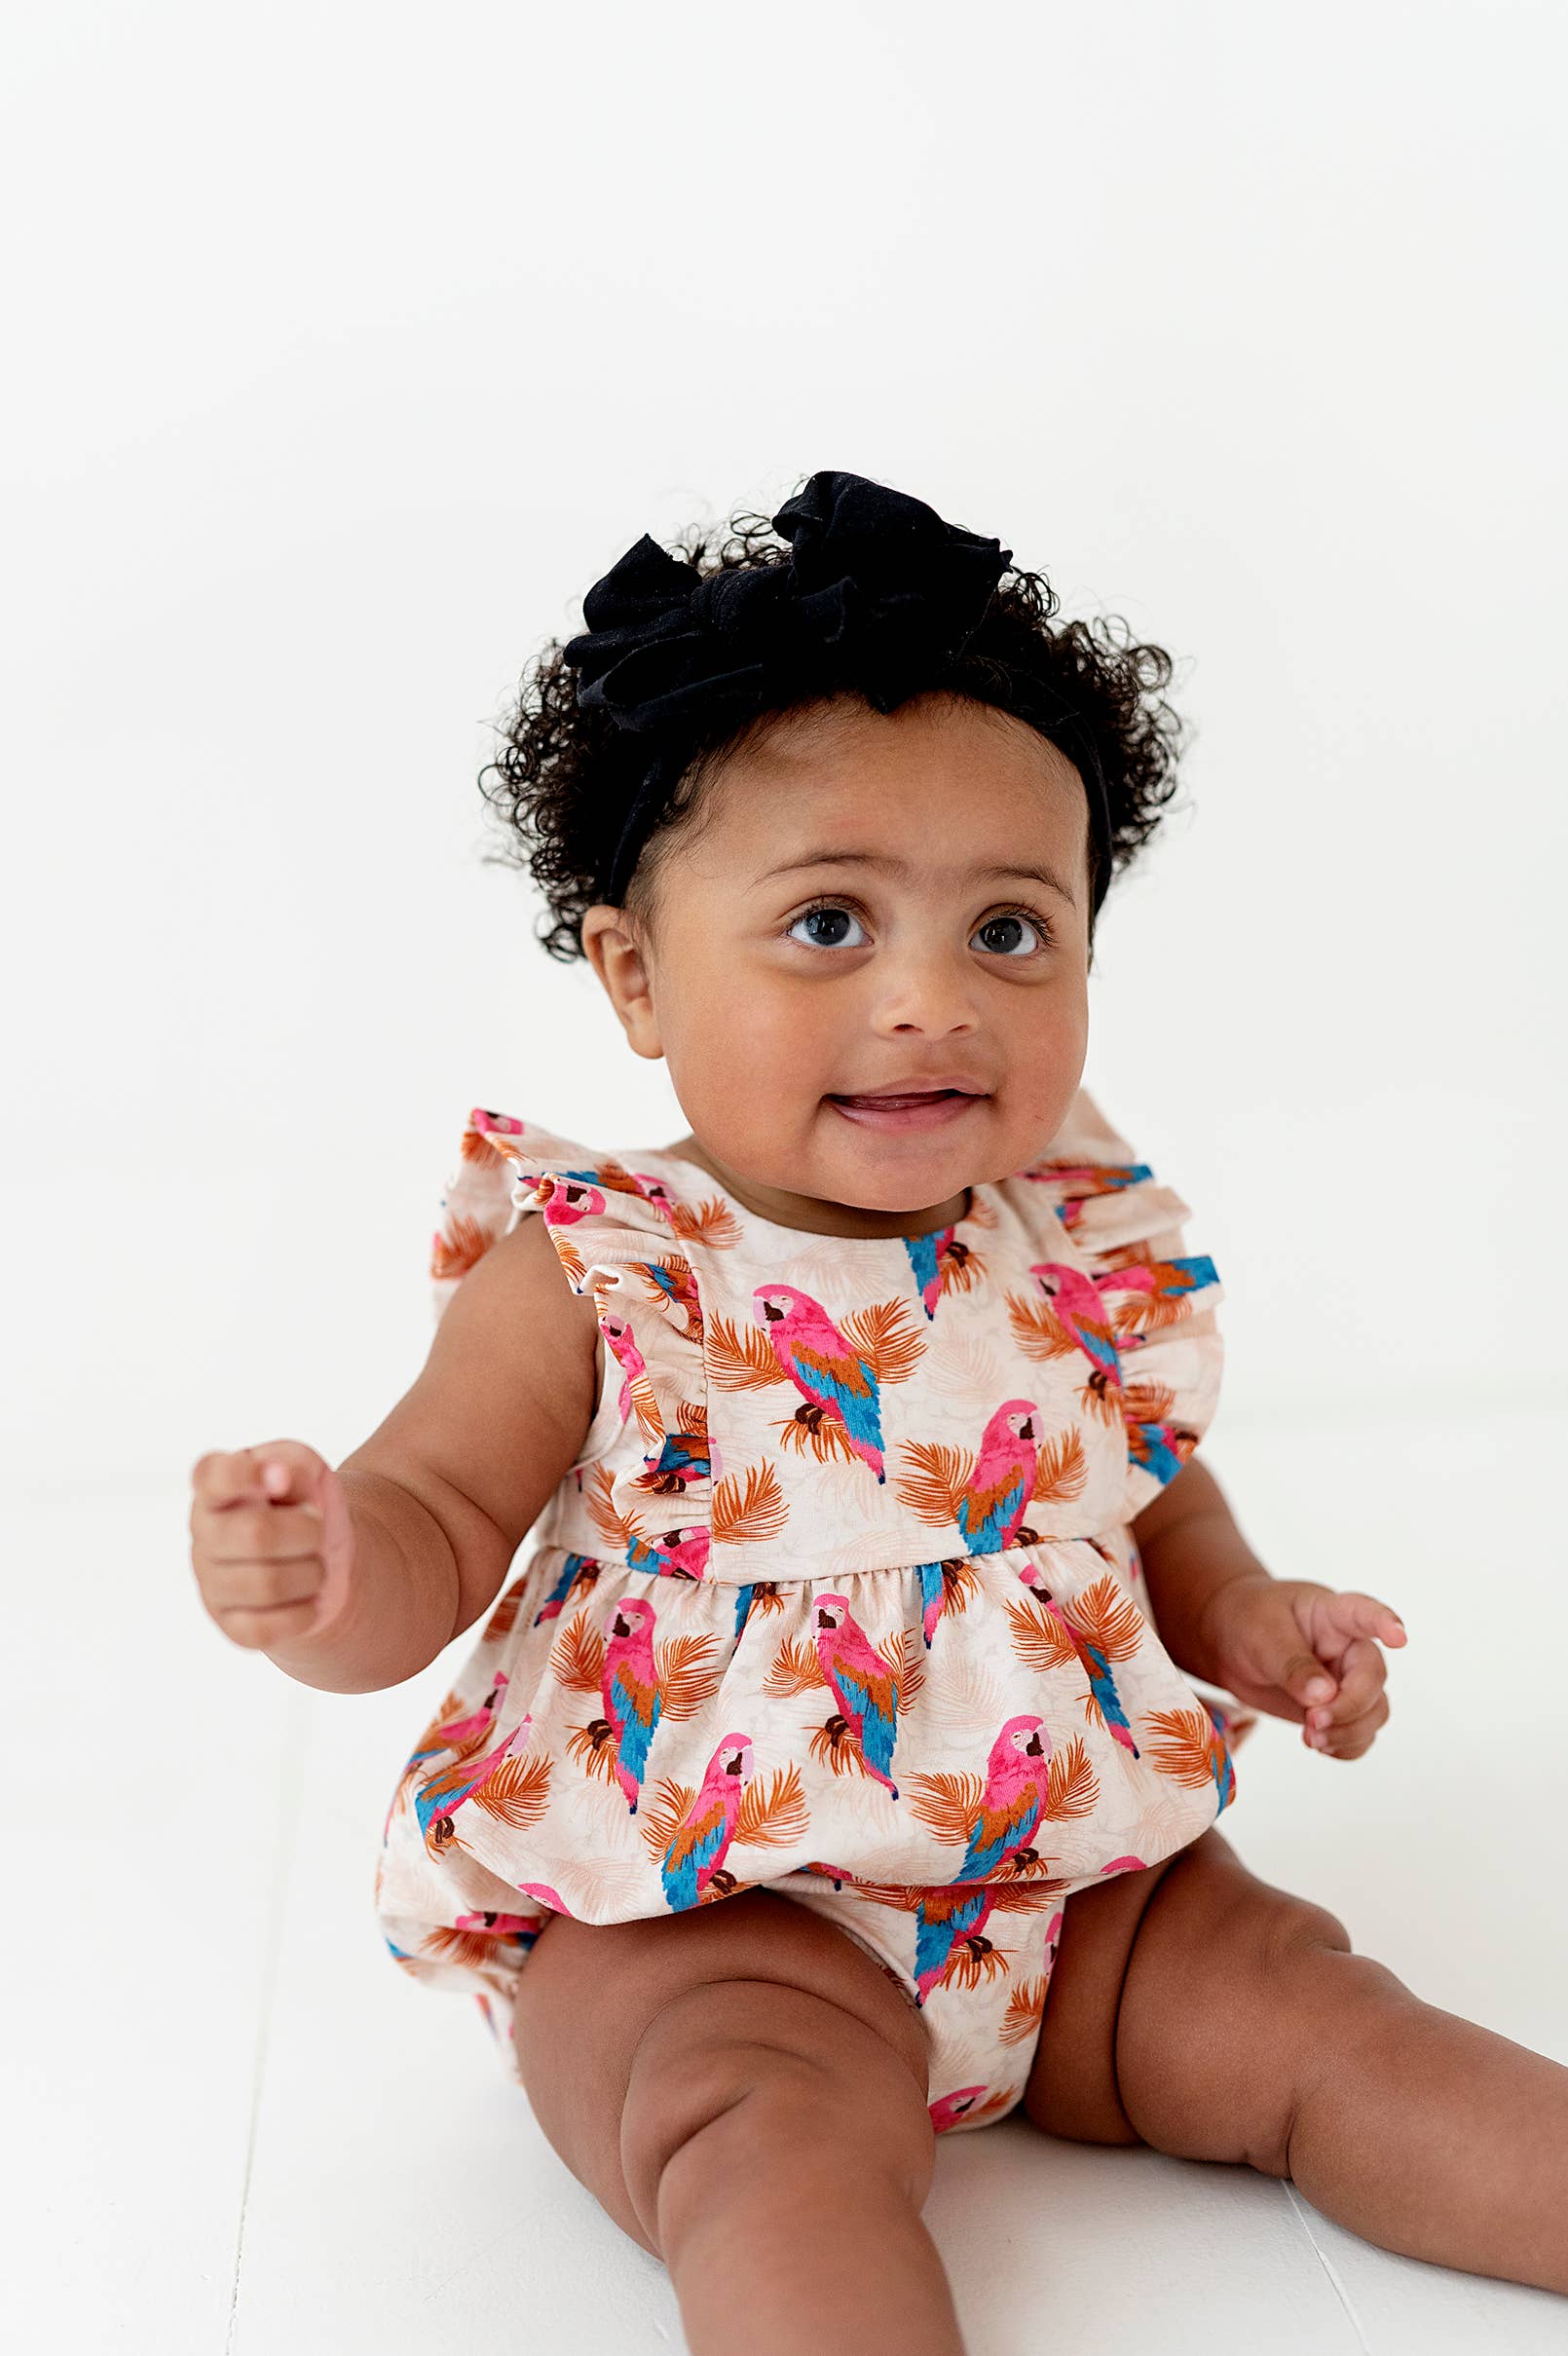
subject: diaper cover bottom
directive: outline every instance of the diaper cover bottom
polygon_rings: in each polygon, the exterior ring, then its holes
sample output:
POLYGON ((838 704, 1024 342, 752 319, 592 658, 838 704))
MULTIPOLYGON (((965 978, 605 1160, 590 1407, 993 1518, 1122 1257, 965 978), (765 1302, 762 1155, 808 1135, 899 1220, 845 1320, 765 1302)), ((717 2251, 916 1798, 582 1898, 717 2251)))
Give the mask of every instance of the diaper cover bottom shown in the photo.
POLYGON ((1057 1892, 1014 1881, 980 1882, 868 1895, 864 1886, 839 1885, 819 1873, 795 1873, 767 1885, 770 1890, 824 1917, 864 1948, 901 1989, 924 2027, 928 2048, 928 2109, 938 2134, 994 2124, 1019 2106, 1028 2079, 1067 1901, 1057 1892))

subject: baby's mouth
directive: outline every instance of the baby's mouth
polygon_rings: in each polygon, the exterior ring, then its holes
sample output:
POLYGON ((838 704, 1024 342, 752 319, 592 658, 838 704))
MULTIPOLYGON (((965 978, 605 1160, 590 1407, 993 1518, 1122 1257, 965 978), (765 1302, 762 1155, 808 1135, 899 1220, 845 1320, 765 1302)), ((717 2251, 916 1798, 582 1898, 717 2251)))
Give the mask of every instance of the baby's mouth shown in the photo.
POLYGON ((860 1106, 896 1109, 960 1096, 968 1097, 972 1092, 950 1089, 942 1089, 896 1095, 878 1094, 860 1096, 835 1095, 830 1101, 860 1106))

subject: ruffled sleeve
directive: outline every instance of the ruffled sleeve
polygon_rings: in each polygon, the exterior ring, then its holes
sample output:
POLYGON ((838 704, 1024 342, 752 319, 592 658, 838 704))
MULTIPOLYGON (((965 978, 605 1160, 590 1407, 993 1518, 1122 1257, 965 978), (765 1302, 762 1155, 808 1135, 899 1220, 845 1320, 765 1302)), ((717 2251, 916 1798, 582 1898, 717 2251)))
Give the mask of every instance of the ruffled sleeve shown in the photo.
POLYGON ((572 1289, 579 1293, 617 1282, 618 1269, 669 1252, 675 1241, 664 1188, 657 1177, 631 1173, 616 1157, 503 1112, 476 1106, 467 1114, 455 1166, 445 1181, 429 1267, 438 1318, 465 1273, 491 1246, 533 1211, 541 1214, 572 1289))
MULTIPOLYGON (((540 1214, 573 1291, 591 1292, 608 1358, 619 1367, 618 1410, 622 1418, 633 1418, 647 1447, 663 1457, 680 1444, 682 1492, 691 1506, 707 1493, 702 1312, 691 1264, 676 1223, 688 1215, 656 1174, 632 1169, 620 1158, 500 1111, 477 1106, 467 1114, 457 1164, 445 1184, 430 1271, 438 1319, 461 1278, 482 1253, 529 1214, 540 1214)), ((647 1501, 628 1494, 627 1511, 647 1501)))
POLYGON ((1129 1442, 1123 1512, 1130 1520, 1180 1471, 1213 1419, 1222 1370, 1223 1341, 1213 1313, 1224 1292, 1212 1258, 1188 1253, 1184 1226, 1190 1208, 1110 1125, 1087 1092, 1080 1090, 1045 1165, 1057 1190, 1057 1212, 1103 1300, 1121 1370, 1120 1402, 1129 1442))

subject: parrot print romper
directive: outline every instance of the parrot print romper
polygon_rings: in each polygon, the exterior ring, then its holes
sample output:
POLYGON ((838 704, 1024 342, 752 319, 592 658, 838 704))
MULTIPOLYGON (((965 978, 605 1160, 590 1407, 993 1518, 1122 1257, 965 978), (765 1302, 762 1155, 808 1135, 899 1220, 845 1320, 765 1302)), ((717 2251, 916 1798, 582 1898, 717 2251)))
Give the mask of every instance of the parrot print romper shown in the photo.
POLYGON ((843 1239, 788 1228, 750 1212, 698 1166, 661 1149, 599 1150, 483 1107, 470 1112, 442 1199, 430 1271, 438 1317, 467 1269, 525 1215, 541 1212, 568 1283, 594 1295, 605 1374, 585 1447, 536 1523, 525 1557, 405 1765, 389 1807, 375 1885, 377 1924, 409 1976, 474 1996, 513 2076, 512 2002, 533 1943, 555 1911, 594 1924, 661 1916, 763 1886, 828 1918, 876 1958, 925 2025, 934 2127, 966 2130, 1004 2117, 1023 2097, 1070 1893, 1193 1843, 1233 1799, 1232 1750, 1256 1720, 1235 1698, 1201 1696, 1161 1646, 1129 1521, 1183 1465, 1213 1415, 1221 1360, 1214 1264, 1183 1250, 1186 1209, 1080 1092, 1044 1159, 1002 1181, 973 1185, 966 1217, 908 1239, 843 1239))

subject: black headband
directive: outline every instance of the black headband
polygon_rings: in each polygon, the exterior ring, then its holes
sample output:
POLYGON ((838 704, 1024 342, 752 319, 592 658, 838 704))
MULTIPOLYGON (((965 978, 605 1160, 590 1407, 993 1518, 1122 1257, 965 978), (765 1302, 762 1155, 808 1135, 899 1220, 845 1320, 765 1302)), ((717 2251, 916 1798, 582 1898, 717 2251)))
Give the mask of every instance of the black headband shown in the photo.
MULTIPOLYGON (((820 471, 769 520, 793 549, 787 563, 727 569, 706 577, 643 535, 583 596, 586 629, 562 650, 579 673, 578 703, 606 711, 618 728, 654 737, 603 884, 602 899, 618 906, 640 854, 691 753, 691 726, 732 720, 735 727, 763 711, 840 688, 856 689, 879 711, 889 712, 929 683, 934 670, 959 656, 984 617, 1013 552, 948 523, 924 503, 851 472, 820 471)), ((1111 879, 1109 803, 1096 749, 1077 713, 1036 683, 1014 674, 1016 712, 1073 758, 1084 779, 1096 857, 1095 912, 1111 879)))

